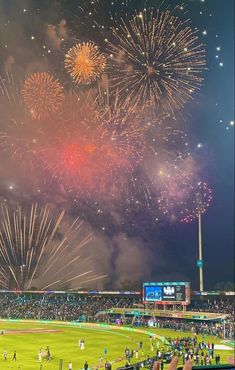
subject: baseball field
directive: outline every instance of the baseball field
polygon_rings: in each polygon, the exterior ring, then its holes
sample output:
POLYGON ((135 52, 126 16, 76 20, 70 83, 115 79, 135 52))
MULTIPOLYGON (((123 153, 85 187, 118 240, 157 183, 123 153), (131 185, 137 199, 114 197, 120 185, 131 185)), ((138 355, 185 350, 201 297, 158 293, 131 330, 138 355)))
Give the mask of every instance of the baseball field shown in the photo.
MULTIPOLYGON (((135 350, 139 345, 141 340, 143 343, 143 353, 139 350, 139 357, 138 361, 147 357, 147 355, 153 356, 156 351, 152 352, 149 337, 152 333, 161 337, 167 337, 171 336, 173 338, 186 336, 192 336, 192 334, 173 331, 165 329, 134 329, 127 327, 122 327, 103 325, 39 321, 5 320, 0 320, 0 370, 6 370, 10 369, 19 370, 59 370, 60 359, 64 370, 66 370, 71 360, 74 370, 82 369, 86 360, 90 368, 103 367, 106 360, 113 362, 112 369, 125 364, 125 347, 135 350), (49 347, 51 356, 50 362, 43 356, 42 362, 39 361, 39 354, 40 348, 44 356, 47 347, 49 347), (79 342, 82 338, 85 343, 84 349, 80 349, 79 342), (16 361, 12 360, 14 351, 16 351, 16 361), (6 361, 4 358, 4 350, 7 355, 6 361)), ((226 363, 228 358, 233 355, 233 348, 229 346, 221 340, 217 338, 207 336, 204 340, 215 343, 215 353, 219 352, 221 357, 221 363, 226 363)), ((137 361, 134 357, 132 363, 137 361)), ((198 335, 198 340, 203 339, 198 335)))

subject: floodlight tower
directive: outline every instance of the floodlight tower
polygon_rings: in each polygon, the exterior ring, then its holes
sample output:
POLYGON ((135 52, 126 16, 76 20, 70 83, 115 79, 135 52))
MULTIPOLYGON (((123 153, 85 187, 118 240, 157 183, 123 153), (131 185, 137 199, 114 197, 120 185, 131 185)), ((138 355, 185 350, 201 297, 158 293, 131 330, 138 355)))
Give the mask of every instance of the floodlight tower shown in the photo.
POLYGON ((196 198, 198 213, 198 257, 197 265, 199 269, 199 276, 200 290, 201 292, 204 291, 203 272, 203 268, 202 249, 202 219, 203 207, 203 203, 201 193, 197 192, 199 193, 196 193, 196 198))

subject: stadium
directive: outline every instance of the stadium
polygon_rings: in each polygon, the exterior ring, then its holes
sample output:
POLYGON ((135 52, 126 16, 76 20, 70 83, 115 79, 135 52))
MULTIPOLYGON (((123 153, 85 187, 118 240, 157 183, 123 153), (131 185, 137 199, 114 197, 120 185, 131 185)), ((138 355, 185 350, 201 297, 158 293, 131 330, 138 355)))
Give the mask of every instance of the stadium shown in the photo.
POLYGON ((0 0, 0 370, 235 370, 234 181, 234 0, 0 0))
MULTIPOLYGON (((174 355, 178 355, 182 364, 191 356, 195 364, 201 365, 220 364, 227 363, 229 358, 233 358, 234 348, 234 292, 193 292, 192 298, 183 296, 184 301, 146 301, 142 291, 82 291, 78 292, 30 291, 1 291, 0 301, 1 333, 1 348, 7 348, 7 360, 1 359, 1 368, 8 369, 16 368, 29 369, 66 369, 71 360, 75 368, 82 368, 87 360, 89 368, 101 368, 110 366, 114 369, 124 367, 128 364, 128 368, 135 368, 139 362, 142 367, 151 367, 151 359, 156 358, 163 362, 163 368, 168 365, 174 355), (17 355, 17 368, 13 365, 11 360, 15 350, 17 355), (51 351, 48 359, 47 347, 51 351)), ((180 282, 172 283, 167 282, 162 284, 144 283, 145 290, 154 286, 159 288, 163 286, 188 289, 188 284, 180 282)))

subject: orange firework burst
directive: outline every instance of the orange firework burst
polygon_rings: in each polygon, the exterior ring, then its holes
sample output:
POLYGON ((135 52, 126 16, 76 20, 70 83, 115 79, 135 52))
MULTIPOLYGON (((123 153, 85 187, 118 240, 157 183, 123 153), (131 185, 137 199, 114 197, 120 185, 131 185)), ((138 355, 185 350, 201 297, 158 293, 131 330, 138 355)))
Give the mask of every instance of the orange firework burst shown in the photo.
POLYGON ((26 106, 34 119, 39 119, 48 117, 50 114, 58 112, 64 99, 63 88, 58 80, 53 77, 50 73, 44 72, 38 72, 29 75, 25 81, 22 92, 23 98, 26 106))
POLYGON ((66 55, 65 62, 65 67, 72 77, 76 82, 87 85, 94 81, 101 75, 104 70, 106 62, 105 57, 99 50, 97 46, 90 42, 87 43, 77 44, 70 49, 66 55))

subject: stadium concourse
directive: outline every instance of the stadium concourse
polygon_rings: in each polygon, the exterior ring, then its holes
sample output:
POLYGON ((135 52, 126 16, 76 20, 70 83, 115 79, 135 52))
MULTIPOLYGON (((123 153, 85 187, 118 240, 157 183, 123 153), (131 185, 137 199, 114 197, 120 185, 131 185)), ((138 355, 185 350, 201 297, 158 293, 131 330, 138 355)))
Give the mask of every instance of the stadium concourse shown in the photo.
POLYGON ((100 292, 96 291, 76 292, 42 292, 0 291, 0 319, 26 319, 49 320, 71 321, 88 322, 105 322, 111 324, 115 323, 119 325, 126 324, 134 326, 152 326, 190 332, 198 334, 214 335, 220 338, 225 338, 231 340, 234 338, 234 293, 222 293, 216 292, 204 293, 204 295, 195 295, 191 297, 191 302, 186 312, 179 311, 173 311, 169 309, 157 310, 150 302, 147 308, 143 303, 142 292, 100 292))

